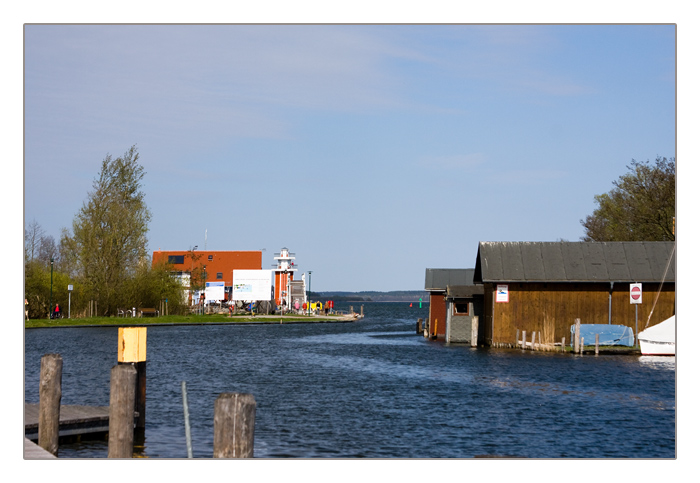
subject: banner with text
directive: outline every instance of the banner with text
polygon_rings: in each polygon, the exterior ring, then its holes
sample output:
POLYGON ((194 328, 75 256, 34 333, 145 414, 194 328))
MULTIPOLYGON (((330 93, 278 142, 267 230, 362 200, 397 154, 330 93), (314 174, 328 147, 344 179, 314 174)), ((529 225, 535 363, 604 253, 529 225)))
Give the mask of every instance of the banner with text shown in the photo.
POLYGON ((205 295, 206 302, 215 301, 217 302, 225 299, 225 287, 224 282, 206 282, 205 295))
POLYGON ((233 270, 233 277, 232 300, 253 301, 266 301, 271 300, 272 274, 272 270, 233 270))

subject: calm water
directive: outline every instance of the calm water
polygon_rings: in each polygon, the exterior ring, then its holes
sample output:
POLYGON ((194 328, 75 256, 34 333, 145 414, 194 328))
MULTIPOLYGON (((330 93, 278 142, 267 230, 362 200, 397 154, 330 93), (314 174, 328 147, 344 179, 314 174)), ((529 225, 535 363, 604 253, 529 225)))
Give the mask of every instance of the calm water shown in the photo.
MULTIPOLYGON (((213 412, 215 399, 222 392, 250 392, 256 397, 255 456, 266 458, 468 458, 487 455, 538 458, 675 458, 675 358, 624 356, 576 356, 515 350, 488 350, 428 341, 414 333, 416 319, 427 316, 426 305, 421 309, 403 304, 364 304, 365 318, 355 323, 249 326, 148 327, 147 425, 142 456, 154 458, 186 458, 181 382, 187 382, 194 457, 210 458, 213 451, 213 412)), ((60 353, 63 358, 63 404, 109 405, 109 373, 117 358, 117 328, 39 329, 25 331, 25 401, 38 402, 40 358, 47 353, 60 353)), ((106 458, 108 449, 105 441, 60 446, 59 457, 106 458)))

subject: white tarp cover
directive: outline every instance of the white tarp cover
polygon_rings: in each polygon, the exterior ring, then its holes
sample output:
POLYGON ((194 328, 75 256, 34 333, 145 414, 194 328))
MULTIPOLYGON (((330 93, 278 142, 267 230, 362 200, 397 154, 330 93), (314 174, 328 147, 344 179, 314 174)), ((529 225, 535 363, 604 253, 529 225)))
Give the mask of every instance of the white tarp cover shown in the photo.
POLYGON ((272 274, 272 270, 233 270, 232 300, 253 301, 269 301, 271 298, 272 274))
MULTIPOLYGON (((580 337, 584 339, 584 345, 594 345, 596 333, 599 337, 599 344, 602 346, 613 346, 618 345, 632 347, 634 344, 634 333, 632 328, 622 325, 598 324, 580 324, 580 337)), ((571 341, 572 348, 575 337, 575 325, 571 325, 571 341)))
POLYGON ((648 328, 638 334, 638 338, 640 339, 657 342, 675 343, 675 315, 654 326, 648 328))

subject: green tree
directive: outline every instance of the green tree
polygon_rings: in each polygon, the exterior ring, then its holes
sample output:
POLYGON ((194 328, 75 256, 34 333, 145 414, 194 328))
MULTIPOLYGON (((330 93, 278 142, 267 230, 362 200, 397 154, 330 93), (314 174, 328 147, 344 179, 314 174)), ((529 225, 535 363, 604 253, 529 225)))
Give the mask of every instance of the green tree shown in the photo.
POLYGON ((77 244, 68 229, 64 227, 61 231, 59 246, 59 254, 58 269, 76 279, 80 277, 80 273, 78 261, 78 249, 77 244))
POLYGON ((191 264, 190 271, 190 279, 189 281, 191 302, 198 303, 199 299, 195 300, 194 292, 199 291, 204 291, 206 286, 206 282, 205 278, 206 274, 206 267, 201 261, 203 254, 194 250, 196 249, 190 249, 188 252, 191 264))
POLYGON ((28 309, 30 318, 43 318, 47 317, 51 309, 50 305, 58 303, 66 312, 68 298, 67 287, 70 282, 67 274, 60 270, 60 253, 53 237, 46 234, 37 221, 33 220, 25 227, 24 263, 24 284, 25 298, 29 304, 28 309))
POLYGON ((185 302, 184 287, 179 280, 171 276, 172 265, 165 263, 158 263, 151 267, 149 263, 142 263, 138 267, 132 277, 127 280, 123 287, 122 297, 126 307, 149 307, 159 309, 161 301, 167 300, 169 314, 175 314, 184 313, 185 302))
POLYGON ((99 311, 105 315, 113 315, 125 301, 123 290, 128 279, 136 274, 139 264, 147 258, 147 241, 146 236, 151 215, 145 203, 145 196, 140 187, 145 173, 144 169, 139 163, 139 157, 136 147, 132 146, 124 155, 113 160, 108 154, 103 161, 99 175, 93 182, 93 188, 73 222, 73 235, 64 232, 60 246, 66 249, 67 258, 75 261, 76 269, 92 299, 97 300, 99 311))
MULTIPOLYGON (((59 304, 64 315, 67 316, 68 312, 68 285, 73 283, 67 274, 61 272, 55 269, 55 263, 52 275, 50 263, 46 264, 39 260, 35 259, 25 264, 25 297, 29 304, 29 318, 47 318, 52 308, 51 305, 59 304)), ((76 299, 72 297, 73 307, 76 299)))
POLYGON ((585 230, 585 235, 580 238, 585 241, 675 241, 674 225, 675 211, 675 158, 665 158, 657 157, 654 163, 632 161, 628 168, 629 172, 613 182, 614 187, 610 192, 594 196, 598 206, 591 215, 580 221, 585 230))
POLYGON ((44 231, 36 220, 34 220, 25 228, 24 241, 24 249, 25 263, 33 261, 38 254, 42 239, 44 235, 44 231))

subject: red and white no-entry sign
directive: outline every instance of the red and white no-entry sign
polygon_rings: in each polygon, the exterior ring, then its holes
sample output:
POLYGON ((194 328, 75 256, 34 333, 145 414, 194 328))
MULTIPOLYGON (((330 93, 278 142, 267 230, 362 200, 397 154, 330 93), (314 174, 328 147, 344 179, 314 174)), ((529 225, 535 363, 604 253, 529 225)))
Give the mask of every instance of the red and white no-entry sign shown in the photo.
POLYGON ((642 283, 631 283, 630 286, 630 304, 642 304, 642 283))

